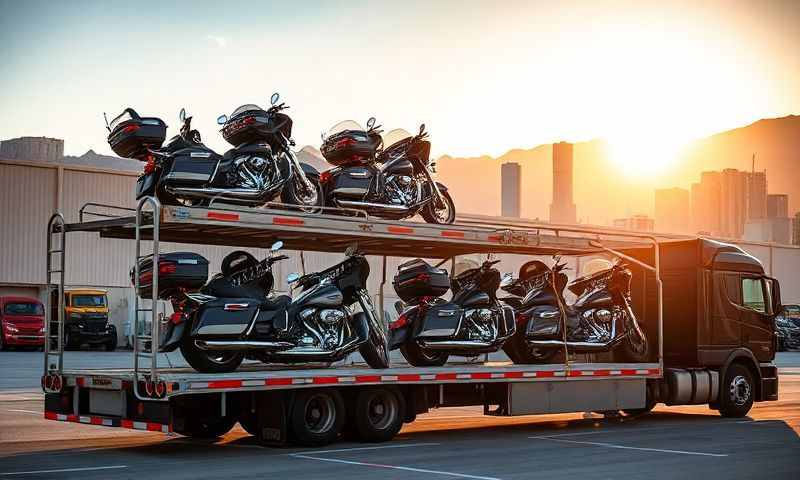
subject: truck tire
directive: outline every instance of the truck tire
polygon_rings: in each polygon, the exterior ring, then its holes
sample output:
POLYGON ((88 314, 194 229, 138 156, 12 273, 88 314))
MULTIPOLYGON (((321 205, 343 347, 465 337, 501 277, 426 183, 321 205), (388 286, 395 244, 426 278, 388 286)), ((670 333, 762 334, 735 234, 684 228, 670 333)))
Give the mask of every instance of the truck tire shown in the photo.
POLYGON ((184 418, 184 424, 182 428, 175 428, 176 433, 193 438, 216 438, 222 436, 231 430, 236 422, 236 418, 230 416, 220 417, 197 417, 189 415, 184 418))
POLYGON ((401 345, 400 349, 403 356, 410 365, 417 367, 423 367, 442 366, 447 362, 449 355, 443 352, 425 352, 412 340, 401 345))
POLYGON ((369 387, 360 390, 357 394, 354 416, 351 420, 354 424, 356 437, 363 442, 382 442, 390 440, 401 430, 405 417, 406 404, 404 396, 394 387, 369 387))
POLYGON ((746 415, 752 407, 754 401, 755 387, 752 372, 745 366, 738 363, 733 363, 727 369, 725 373, 725 377, 721 386, 719 405, 719 412, 724 417, 740 418, 746 415))
POLYGON ((244 358, 244 353, 234 351, 226 352, 216 352, 200 349, 189 335, 185 335, 181 342, 180 349, 183 356, 192 368, 201 373, 226 373, 235 371, 242 362, 244 358))
POLYGON ((112 336, 109 340, 104 346, 106 351, 112 351, 116 350, 117 346, 117 338, 116 336, 112 336))
POLYGON ((341 431, 345 421, 345 407, 341 394, 334 388, 325 388, 321 389, 299 390, 294 399, 288 421, 288 429, 289 439, 295 444, 308 447, 315 447, 327 445, 335 441, 341 431))

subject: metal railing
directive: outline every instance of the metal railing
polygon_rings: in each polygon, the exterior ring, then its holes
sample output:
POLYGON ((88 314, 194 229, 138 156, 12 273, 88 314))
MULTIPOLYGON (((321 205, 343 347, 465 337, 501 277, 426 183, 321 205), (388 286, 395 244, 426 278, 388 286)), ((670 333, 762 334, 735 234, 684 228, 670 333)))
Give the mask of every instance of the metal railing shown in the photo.
POLYGON ((65 273, 66 227, 64 216, 60 212, 56 212, 50 218, 47 225, 46 282, 44 360, 43 371, 45 376, 53 374, 61 375, 63 371, 64 329, 64 321, 65 307, 64 303, 65 273), (54 322, 53 315, 53 292, 57 292, 56 300, 58 305, 55 323, 55 332, 53 332, 54 322), (58 245, 54 246, 54 236, 59 238, 58 245), (53 258, 54 254, 60 256, 56 262, 53 258), (54 282, 53 275, 58 274, 58 279, 54 282), (59 267, 54 268, 54 263, 59 267), (57 361, 52 363, 53 358, 57 361))

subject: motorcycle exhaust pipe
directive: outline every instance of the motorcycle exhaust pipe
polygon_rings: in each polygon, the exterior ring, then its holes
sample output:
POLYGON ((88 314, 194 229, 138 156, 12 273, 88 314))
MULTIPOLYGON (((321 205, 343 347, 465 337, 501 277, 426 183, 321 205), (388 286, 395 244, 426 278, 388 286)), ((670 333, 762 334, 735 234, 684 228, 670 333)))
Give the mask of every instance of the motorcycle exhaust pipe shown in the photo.
POLYGON ((273 354, 274 358, 279 359, 300 359, 317 358, 326 359, 335 357, 341 355, 352 348, 356 347, 360 339, 356 338, 346 344, 333 350, 326 350, 299 348, 280 351, 273 354))
POLYGON ((375 203, 344 200, 335 200, 336 204, 342 207, 358 209, 367 209, 380 210, 395 213, 405 213, 411 211, 408 207, 399 205, 387 204, 381 204, 375 203))
POLYGON ((447 350, 451 349, 460 350, 483 349, 495 347, 496 342, 476 342, 452 340, 446 340, 442 341, 420 341, 420 347, 431 350, 447 350))
POLYGON ((236 188, 232 189, 214 188, 171 187, 167 186, 164 189, 171 194, 177 196, 199 199, 210 199, 234 201, 257 202, 266 202, 274 196, 274 189, 270 188, 266 189, 254 189, 236 188))
POLYGON ((214 340, 197 340, 195 343, 198 348, 205 350, 246 350, 259 349, 284 350, 295 346, 291 343, 287 342, 247 341, 236 341, 214 340))

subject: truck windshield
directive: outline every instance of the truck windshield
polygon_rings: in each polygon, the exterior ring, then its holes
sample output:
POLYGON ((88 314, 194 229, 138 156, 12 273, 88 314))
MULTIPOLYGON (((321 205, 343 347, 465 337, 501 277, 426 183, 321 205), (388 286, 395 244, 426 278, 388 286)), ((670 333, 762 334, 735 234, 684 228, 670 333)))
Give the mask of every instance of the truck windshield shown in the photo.
POLYGON ((7 315, 43 315, 43 309, 41 305, 36 303, 10 303, 5 305, 4 313, 7 315))
POLYGON ((77 307, 104 307, 106 304, 105 297, 101 295, 72 295, 72 306, 77 307))

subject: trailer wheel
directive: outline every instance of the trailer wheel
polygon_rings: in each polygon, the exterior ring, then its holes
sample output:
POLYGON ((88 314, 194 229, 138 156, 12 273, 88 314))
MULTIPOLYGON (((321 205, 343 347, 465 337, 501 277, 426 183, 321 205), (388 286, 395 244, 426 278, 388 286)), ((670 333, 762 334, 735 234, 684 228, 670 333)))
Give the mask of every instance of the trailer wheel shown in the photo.
POLYGON ((724 381, 721 386, 719 407, 720 414, 724 417, 732 417, 737 418, 745 416, 752 407, 754 399, 755 388, 753 380, 753 376, 749 369, 743 365, 738 363, 733 363, 727 368, 724 381))
POLYGON ((417 367, 443 366, 447 362, 449 355, 443 352, 426 352, 413 341, 409 341, 401 345, 400 349, 403 356, 410 365, 417 367))
POLYGON ((345 406, 341 395, 334 387, 324 389, 300 390, 295 396, 288 423, 289 429, 289 438, 296 444, 309 447, 324 446, 334 441, 341 431, 345 421, 345 406))
POLYGON ((184 420, 183 428, 176 428, 175 431, 182 435, 194 438, 214 438, 222 436, 231 430, 236 422, 236 418, 228 416, 222 417, 202 417, 186 416, 184 420))
POLYGON ((406 404, 404 396, 394 387, 369 387, 359 391, 357 395, 353 421, 358 439, 365 442, 383 442, 391 439, 401 430, 405 417, 406 404))

